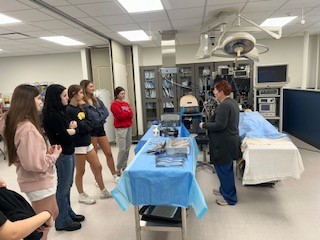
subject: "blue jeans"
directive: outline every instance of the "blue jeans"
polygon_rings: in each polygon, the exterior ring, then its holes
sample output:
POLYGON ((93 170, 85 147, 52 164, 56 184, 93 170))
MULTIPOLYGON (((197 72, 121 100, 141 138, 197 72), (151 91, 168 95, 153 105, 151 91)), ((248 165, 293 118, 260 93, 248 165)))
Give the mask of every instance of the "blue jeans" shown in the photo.
POLYGON ((56 220, 55 219, 55 224, 56 228, 61 228, 69 226, 73 223, 72 217, 76 215, 71 208, 70 203, 70 190, 73 183, 74 170, 75 166, 75 154, 69 155, 65 155, 61 154, 57 160, 56 165, 58 180, 56 195, 57 202, 59 210, 59 213, 56 220))

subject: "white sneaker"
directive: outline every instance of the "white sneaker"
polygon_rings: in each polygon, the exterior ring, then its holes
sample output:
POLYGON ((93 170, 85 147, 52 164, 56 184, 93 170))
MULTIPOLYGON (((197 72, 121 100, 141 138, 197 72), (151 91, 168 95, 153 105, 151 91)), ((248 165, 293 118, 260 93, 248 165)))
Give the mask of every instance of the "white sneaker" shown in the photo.
POLYGON ((118 174, 114 174, 113 177, 112 182, 114 183, 118 183, 118 182, 120 178, 116 175, 118 174))
POLYGON ((81 203, 87 204, 90 205, 95 203, 96 202, 94 198, 92 198, 89 196, 84 192, 82 193, 80 193, 78 198, 78 202, 81 203))
POLYGON ((109 191, 105 188, 106 189, 101 190, 100 199, 112 198, 113 197, 109 191))

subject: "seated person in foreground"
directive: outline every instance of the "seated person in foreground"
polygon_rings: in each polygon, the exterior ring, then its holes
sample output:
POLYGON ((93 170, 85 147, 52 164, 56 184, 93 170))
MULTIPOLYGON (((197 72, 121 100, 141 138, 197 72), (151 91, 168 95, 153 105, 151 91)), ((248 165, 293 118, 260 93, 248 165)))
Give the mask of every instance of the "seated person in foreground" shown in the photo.
POLYGON ((6 188, 6 183, 0 178, 0 240, 16 240, 20 239, 33 240, 37 240, 41 239, 42 235, 42 230, 52 226, 54 221, 50 212, 48 211, 43 211, 36 215, 34 211, 27 201, 19 194, 6 188))

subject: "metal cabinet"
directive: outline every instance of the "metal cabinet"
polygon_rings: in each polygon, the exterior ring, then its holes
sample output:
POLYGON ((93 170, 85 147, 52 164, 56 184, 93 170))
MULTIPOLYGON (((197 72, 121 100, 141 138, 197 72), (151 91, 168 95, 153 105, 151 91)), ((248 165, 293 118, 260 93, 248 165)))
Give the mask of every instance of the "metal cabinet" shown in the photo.
POLYGON ((282 132, 283 110, 283 87, 281 86, 276 86, 274 87, 260 87, 262 88, 256 87, 254 90, 254 109, 255 111, 259 111, 261 115, 265 117, 268 121, 278 129, 278 131, 282 132))
POLYGON ((214 93, 211 93, 210 88, 212 88, 212 73, 214 70, 214 63, 198 63, 200 64, 195 64, 195 78, 198 85, 198 90, 196 96, 198 100, 199 103, 200 113, 203 109, 203 105, 206 100, 208 100, 209 96, 214 93))
POLYGON ((146 131, 152 123, 154 121, 159 121, 161 114, 177 112, 177 92, 176 88, 177 74, 171 73, 161 74, 159 66, 154 66, 150 67, 140 67, 141 75, 140 73, 142 83, 141 83, 143 110, 144 131, 146 131))
POLYGON ((224 61, 215 63, 215 72, 218 74, 223 75, 223 78, 227 80, 232 86, 232 92, 231 97, 235 99, 238 103, 242 105, 243 108, 249 108, 253 109, 253 61, 249 60, 240 60, 235 62, 231 61, 224 61), (229 68, 231 70, 226 70, 229 68))

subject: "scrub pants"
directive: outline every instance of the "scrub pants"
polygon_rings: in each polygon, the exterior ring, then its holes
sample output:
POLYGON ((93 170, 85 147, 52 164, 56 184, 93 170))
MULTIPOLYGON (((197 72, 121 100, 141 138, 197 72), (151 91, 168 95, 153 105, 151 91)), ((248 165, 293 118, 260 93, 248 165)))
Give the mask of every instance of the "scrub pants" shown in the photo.
POLYGON ((119 151, 117 159, 117 165, 116 167, 119 172, 124 169, 126 168, 129 154, 130 149, 132 141, 132 128, 130 127, 128 128, 116 128, 116 132, 115 130, 116 135, 116 139, 119 147, 119 151))
POLYGON ((214 165, 215 167, 216 172, 220 181, 220 189, 219 187, 220 192, 225 200, 227 201, 229 205, 235 205, 238 201, 236 192, 234 176, 233 164, 233 160, 231 158, 230 160, 230 164, 222 165, 214 165))
POLYGON ((73 222, 73 219, 76 215, 73 211, 70 205, 70 190, 73 183, 74 170, 75 164, 75 158, 74 154, 68 155, 61 154, 57 160, 56 165, 58 181, 56 195, 57 204, 59 209, 59 213, 56 220, 55 219, 55 224, 56 228, 61 228, 70 226, 73 222))

